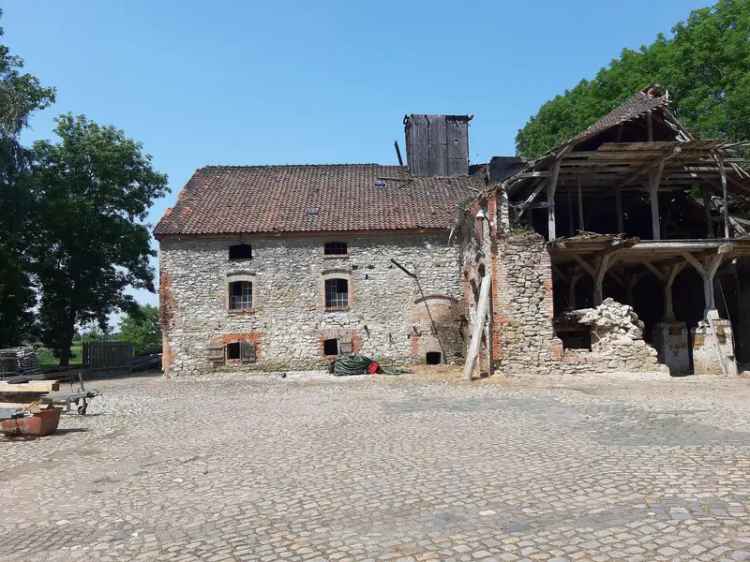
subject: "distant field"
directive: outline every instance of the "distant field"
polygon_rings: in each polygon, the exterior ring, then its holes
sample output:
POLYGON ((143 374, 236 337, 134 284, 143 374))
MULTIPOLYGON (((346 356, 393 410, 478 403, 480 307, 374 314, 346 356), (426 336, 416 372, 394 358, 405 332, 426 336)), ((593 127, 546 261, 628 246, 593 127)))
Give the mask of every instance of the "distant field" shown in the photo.
MULTIPOLYGON (((49 368, 58 366, 59 362, 49 349, 42 347, 37 349, 37 353, 41 369, 42 368, 49 368)), ((72 356, 70 360, 70 366, 82 365, 81 355, 82 347, 80 343, 74 343, 71 348, 72 356)))

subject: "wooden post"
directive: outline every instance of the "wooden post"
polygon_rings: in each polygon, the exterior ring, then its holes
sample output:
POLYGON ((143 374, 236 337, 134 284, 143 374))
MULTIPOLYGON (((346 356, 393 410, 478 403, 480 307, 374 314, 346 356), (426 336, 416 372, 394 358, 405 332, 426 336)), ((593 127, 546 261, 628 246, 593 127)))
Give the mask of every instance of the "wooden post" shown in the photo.
POLYGON ((673 322, 675 318, 673 303, 672 289, 675 280, 677 276, 681 271, 685 265, 683 262, 672 266, 668 277, 666 278, 664 286, 665 308, 664 320, 668 322, 673 322))
POLYGON ((651 212, 653 240, 660 240, 661 238, 659 215, 659 210, 658 191, 665 162, 662 158, 662 160, 654 171, 649 177, 649 189, 651 212))
POLYGON ((578 187, 578 202, 579 230, 585 230, 584 220, 583 205, 582 192, 582 188, 580 178, 579 176, 577 181, 578 187))
MULTIPOLYGON (((489 218, 485 216, 482 220, 482 249, 484 256, 483 261, 485 268, 485 277, 490 278, 490 289, 491 285, 493 264, 492 253, 491 227, 489 218)), ((490 376, 493 374, 492 341, 492 299, 490 290, 490 295, 488 298, 487 312, 484 324, 484 329, 485 349, 487 357, 487 372, 490 376)))
POLYGON ((594 278, 594 287, 593 302, 594 306, 599 306, 603 301, 603 282, 608 269, 615 264, 615 262, 619 259, 616 253, 611 252, 601 256, 594 278))
POLYGON ((573 235, 575 232, 574 222, 572 196, 571 191, 568 189, 566 192, 567 197, 568 225, 569 234, 573 235))
POLYGON ((711 211, 710 207, 711 205, 710 191, 705 185, 702 190, 703 194, 703 200, 705 216, 706 224, 706 234, 709 239, 714 237, 714 231, 712 222, 711 211))
POLYGON ((615 191, 616 212, 617 218, 617 233, 624 233, 624 218, 623 213, 622 190, 617 188, 615 191))
POLYGON ((555 210, 555 196, 562 158, 558 158, 553 165, 552 174, 547 185, 547 200, 548 206, 547 210, 548 214, 548 240, 552 242, 556 237, 555 210))
POLYGON ((465 380, 471 380, 481 343, 483 330, 488 313, 491 278, 489 272, 485 271, 480 287, 480 292, 474 326, 465 364, 463 375, 465 380))
POLYGON ((570 280, 569 286, 568 305, 571 310, 576 310, 577 306, 576 301, 576 290, 577 284, 580 279, 584 274, 580 272, 576 272, 571 275, 570 280))
POLYGON ((693 255, 687 252, 682 255, 696 270, 702 278, 704 287, 704 300, 705 304, 704 315, 704 319, 708 319, 710 311, 716 310, 714 287, 714 278, 717 271, 723 260, 723 254, 719 254, 712 256, 702 263, 693 255))
POLYGON ((726 172, 723 159, 719 155, 718 161, 721 178, 723 204, 723 208, 724 238, 728 239, 730 234, 729 229, 729 217, 728 213, 727 190, 727 183, 726 172))

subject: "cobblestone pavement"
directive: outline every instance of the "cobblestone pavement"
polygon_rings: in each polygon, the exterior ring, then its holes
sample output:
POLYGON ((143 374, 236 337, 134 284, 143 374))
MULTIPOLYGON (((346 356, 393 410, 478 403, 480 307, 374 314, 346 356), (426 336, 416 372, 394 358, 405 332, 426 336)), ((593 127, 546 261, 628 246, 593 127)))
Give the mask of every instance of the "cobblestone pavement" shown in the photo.
POLYGON ((167 380, 153 376, 91 383, 105 394, 91 404, 89 417, 64 416, 59 434, 41 440, 22 442, 0 441, 0 558, 1 562, 152 560, 186 561, 263 560, 411 560, 729 561, 750 560, 750 380, 690 377, 650 379, 644 376, 493 378, 468 384, 437 376, 331 378, 324 376, 214 375, 197 379, 167 380))

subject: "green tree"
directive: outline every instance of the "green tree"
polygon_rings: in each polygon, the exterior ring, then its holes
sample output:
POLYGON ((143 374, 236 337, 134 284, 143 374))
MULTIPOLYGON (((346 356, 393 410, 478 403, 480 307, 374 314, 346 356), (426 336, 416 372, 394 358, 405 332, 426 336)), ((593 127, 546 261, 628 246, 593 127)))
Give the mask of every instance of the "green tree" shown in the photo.
POLYGON ((669 39, 660 34, 653 43, 636 51, 627 49, 606 68, 600 70, 593 80, 583 80, 578 85, 544 104, 516 135, 517 153, 527 157, 537 157, 590 125, 635 92, 655 82, 668 89, 679 117, 688 128, 705 137, 732 140, 750 139, 750 2, 746 0, 721 0, 714 6, 693 11, 686 21, 676 24, 669 39))
MULTIPOLYGON (((33 203, 28 183, 29 153, 19 144, 18 137, 32 112, 46 107, 54 101, 54 89, 42 87, 36 77, 22 72, 23 62, 21 58, 11 55, 7 46, 0 43, 0 347, 16 345, 31 335, 34 316, 31 310, 36 301, 31 279, 29 275, 30 265, 29 245, 34 234, 33 203)), ((0 27, 0 38, 4 33, 0 27)))
POLYGON ((132 312, 127 314, 120 322, 120 338, 124 341, 132 343, 134 347, 136 355, 152 352, 158 352, 161 348, 162 342, 158 308, 150 305, 145 305, 139 307, 132 312))
POLYGON ((96 322, 104 329, 109 314, 116 310, 131 312, 136 306, 134 299, 124 291, 129 287, 153 290, 153 271, 148 259, 156 254, 150 245, 150 233, 143 221, 153 201, 167 192, 166 176, 153 170, 150 156, 143 153, 142 146, 114 127, 98 125, 81 116, 63 115, 57 119, 56 134, 61 140, 56 144, 43 140, 34 144, 33 187, 37 202, 40 233, 35 249, 35 269, 42 291, 40 311, 42 341, 51 349, 62 365, 68 365, 75 326, 96 322))

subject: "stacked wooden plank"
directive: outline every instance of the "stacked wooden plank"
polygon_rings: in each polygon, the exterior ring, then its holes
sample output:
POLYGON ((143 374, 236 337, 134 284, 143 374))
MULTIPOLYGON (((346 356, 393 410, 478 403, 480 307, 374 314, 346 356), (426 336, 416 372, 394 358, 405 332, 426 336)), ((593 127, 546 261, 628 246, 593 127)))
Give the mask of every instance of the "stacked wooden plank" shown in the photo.
POLYGON ((40 405, 51 403, 47 396, 50 392, 59 390, 59 382, 56 380, 28 380, 24 382, 15 383, 0 381, 0 408, 9 409, 27 409, 36 408, 40 405))
POLYGON ((29 375, 39 373, 39 363, 37 355, 33 348, 27 347, 17 347, 15 348, 0 349, 0 378, 5 378, 18 375, 29 375))

